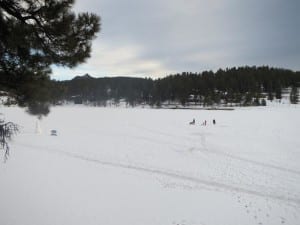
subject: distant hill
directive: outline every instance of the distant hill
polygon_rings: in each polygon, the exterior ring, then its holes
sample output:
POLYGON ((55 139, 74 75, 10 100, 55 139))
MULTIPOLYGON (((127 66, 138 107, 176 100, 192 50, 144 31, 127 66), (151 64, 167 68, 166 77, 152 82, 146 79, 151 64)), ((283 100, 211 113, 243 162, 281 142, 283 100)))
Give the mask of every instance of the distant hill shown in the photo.
POLYGON ((77 76, 72 79, 73 80, 78 80, 91 79, 96 79, 88 74, 86 74, 82 76, 77 76))

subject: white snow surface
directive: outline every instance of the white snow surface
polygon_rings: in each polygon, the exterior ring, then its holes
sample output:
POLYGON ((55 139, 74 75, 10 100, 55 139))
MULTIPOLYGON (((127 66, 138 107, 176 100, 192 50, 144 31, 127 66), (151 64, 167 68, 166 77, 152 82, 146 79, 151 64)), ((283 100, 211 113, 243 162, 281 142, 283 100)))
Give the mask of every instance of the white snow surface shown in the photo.
POLYGON ((53 107, 50 114, 37 123, 37 117, 30 116, 18 107, 1 107, 0 111, 5 114, 5 119, 18 123, 21 127, 21 131, 10 143, 10 157, 6 163, 0 162, 0 225, 174 225, 225 225, 300 224, 300 110, 299 106, 279 107, 259 107, 237 108, 233 111, 146 109, 104 108, 74 106, 53 107), (50 130, 57 130, 57 136, 50 136, 50 130), (197 125, 188 125, 194 117, 197 125), (205 120, 209 123, 206 127, 199 125, 205 120), (216 119, 217 125, 212 124, 212 119, 216 119), (40 132, 35 132, 38 123, 40 132))

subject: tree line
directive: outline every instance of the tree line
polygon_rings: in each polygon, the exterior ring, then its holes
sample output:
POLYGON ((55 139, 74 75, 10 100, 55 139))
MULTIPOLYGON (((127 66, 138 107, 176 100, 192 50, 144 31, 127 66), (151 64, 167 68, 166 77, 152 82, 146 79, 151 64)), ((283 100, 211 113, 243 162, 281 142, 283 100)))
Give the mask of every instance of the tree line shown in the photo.
POLYGON ((285 69, 273 68, 267 66, 257 67, 250 67, 246 66, 244 67, 221 69, 215 72, 211 71, 206 71, 199 73, 184 72, 180 74, 174 74, 160 79, 142 78, 116 77, 106 78, 94 78, 88 75, 75 77, 74 79, 67 81, 54 81, 52 93, 55 95, 55 101, 64 100, 74 101, 77 103, 86 102, 101 105, 105 105, 108 99, 117 105, 122 99, 129 105, 133 106, 141 104, 147 104, 153 106, 161 106, 161 104, 170 104, 175 103, 183 105, 200 105, 207 106, 223 104, 224 105, 232 104, 244 106, 255 105, 266 105, 266 99, 270 100, 281 99, 284 91, 288 90, 291 103, 297 104, 299 99, 300 73, 285 69))

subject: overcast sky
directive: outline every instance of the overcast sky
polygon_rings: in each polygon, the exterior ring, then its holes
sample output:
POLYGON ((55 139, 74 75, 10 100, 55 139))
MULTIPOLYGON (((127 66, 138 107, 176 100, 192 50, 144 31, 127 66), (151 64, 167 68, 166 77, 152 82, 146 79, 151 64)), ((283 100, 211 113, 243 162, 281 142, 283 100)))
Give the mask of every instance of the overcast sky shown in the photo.
POLYGON ((150 0, 77 0, 75 6, 75 12, 93 12, 101 16, 102 22, 102 29, 93 43, 92 57, 87 62, 71 70, 70 69, 53 67, 53 73, 52 78, 59 79, 70 79, 75 76, 87 73, 95 77, 112 76, 119 76, 162 77, 172 73, 187 71, 198 72, 205 70, 215 70, 219 68, 248 65, 266 65, 296 70, 300 70, 300 0, 150 0))

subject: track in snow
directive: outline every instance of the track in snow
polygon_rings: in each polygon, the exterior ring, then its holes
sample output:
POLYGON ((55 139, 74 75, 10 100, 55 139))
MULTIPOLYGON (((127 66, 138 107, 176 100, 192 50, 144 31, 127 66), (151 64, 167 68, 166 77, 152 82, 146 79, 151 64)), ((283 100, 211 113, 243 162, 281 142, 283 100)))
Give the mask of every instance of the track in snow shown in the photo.
POLYGON ((133 165, 115 162, 106 161, 93 158, 78 154, 68 152, 61 150, 55 149, 51 149, 47 147, 38 147, 33 145, 23 144, 19 143, 19 144, 15 143, 15 145, 20 145, 18 146, 29 148, 27 149, 39 151, 41 150, 49 152, 54 153, 60 154, 72 158, 82 160, 89 162, 117 168, 123 168, 137 171, 152 174, 156 174, 166 176, 177 179, 184 180, 192 182, 199 184, 203 184, 211 187, 218 188, 229 191, 237 192, 242 193, 249 194, 270 199, 283 201, 288 203, 292 203, 296 204, 300 206, 300 198, 291 198, 286 196, 280 195, 273 193, 268 193, 268 191, 261 191, 238 187, 233 185, 202 179, 195 177, 190 176, 173 171, 156 168, 152 168, 133 165))

